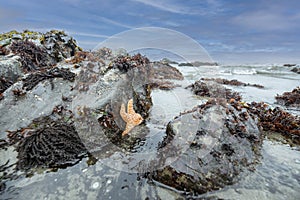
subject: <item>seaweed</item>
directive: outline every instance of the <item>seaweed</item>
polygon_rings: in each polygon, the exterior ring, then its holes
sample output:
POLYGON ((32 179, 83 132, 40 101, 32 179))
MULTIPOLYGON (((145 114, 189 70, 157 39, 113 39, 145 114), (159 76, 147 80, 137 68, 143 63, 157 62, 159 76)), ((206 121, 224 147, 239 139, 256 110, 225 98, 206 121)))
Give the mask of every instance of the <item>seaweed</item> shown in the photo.
POLYGON ((79 52, 76 52, 73 58, 69 60, 65 61, 68 63, 75 64, 80 62, 84 60, 88 57, 90 57, 93 55, 89 52, 83 52, 77 51, 79 52))
POLYGON ((17 169, 26 170, 31 168, 40 167, 62 167, 77 164, 87 152, 84 145, 81 141, 76 131, 74 126, 61 121, 54 121, 50 124, 42 128, 32 131, 31 135, 21 140, 17 147, 18 156, 17 169))
POLYGON ((22 64, 22 67, 25 72, 39 70, 37 69, 44 68, 50 65, 49 60, 49 56, 45 48, 36 45, 32 42, 27 40, 23 41, 21 40, 19 41, 15 41, 10 45, 10 49, 11 49, 13 53, 20 56, 20 60, 22 64))
POLYGON ((26 95, 26 92, 18 88, 17 89, 13 89, 12 91, 14 95, 18 97, 26 95))
POLYGON ((0 45, 0 55, 8 55, 9 54, 9 50, 4 47, 5 46, 0 45))
MULTIPOLYGON (((8 135, 10 145, 17 144, 16 149, 18 153, 16 169, 21 170, 27 170, 38 167, 46 168, 51 167, 65 167, 73 165, 80 161, 84 157, 87 155, 87 151, 72 123, 69 123, 62 119, 55 120, 49 117, 44 117, 34 120, 29 127, 23 128, 16 131, 10 131, 8 135)), ((62 107, 58 107, 52 111, 63 116, 63 110, 66 110, 62 107)))
POLYGON ((224 98, 227 100, 231 100, 233 99, 237 101, 240 101, 242 98, 238 92, 235 92, 230 89, 224 87, 220 87, 216 85, 212 86, 211 86, 206 83, 202 81, 196 81, 195 83, 190 85, 185 88, 187 89, 191 89, 195 95, 206 97, 217 98, 224 98))
POLYGON ((289 113, 278 107, 277 107, 273 109, 268 107, 268 105, 262 102, 261 103, 253 102, 249 105, 248 110, 259 117, 259 124, 263 129, 265 131, 272 131, 280 133, 283 135, 293 139, 295 143, 300 143, 300 118, 289 113))
POLYGON ((12 85, 13 85, 13 82, 4 77, 0 77, 0 95, 2 93, 12 85))
POLYGON ((276 98, 278 104, 286 106, 300 106, 300 87, 298 87, 289 92, 285 92, 281 95, 278 95, 274 98, 276 98))
POLYGON ((40 82, 47 79, 59 78, 63 78, 65 80, 71 81, 71 82, 75 80, 75 73, 72 72, 68 69, 61 68, 55 67, 56 68, 49 69, 45 71, 40 71, 29 75, 25 78, 23 80, 23 88, 26 88, 27 91, 32 89, 40 82))
POLYGON ((2 93, 6 90, 12 85, 13 85, 13 82, 4 77, 0 77, 0 99, 1 101, 4 97, 2 93))
POLYGON ((118 69, 122 72, 126 72, 131 69, 136 67, 145 66, 145 65, 150 63, 149 59, 146 57, 141 55, 141 54, 137 54, 133 56, 120 56, 115 59, 112 63, 113 63, 113 67, 118 69))
POLYGON ((250 86, 260 88, 264 88, 264 86, 258 84, 254 84, 246 83, 236 80, 237 79, 230 80, 219 78, 201 78, 201 80, 206 81, 213 81, 217 83, 226 85, 239 86, 250 86))

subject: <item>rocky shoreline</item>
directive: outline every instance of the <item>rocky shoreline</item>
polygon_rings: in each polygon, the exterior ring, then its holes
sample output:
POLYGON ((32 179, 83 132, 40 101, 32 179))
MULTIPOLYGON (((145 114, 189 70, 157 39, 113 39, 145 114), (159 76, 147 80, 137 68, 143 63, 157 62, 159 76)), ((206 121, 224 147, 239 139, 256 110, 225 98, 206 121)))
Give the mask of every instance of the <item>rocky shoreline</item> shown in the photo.
MULTIPOLYGON (((14 31, 0 35, 0 110, 3 114, 0 118, 1 152, 12 147, 17 153, 16 158, 0 162, 0 194, 6 191, 6 182, 30 174, 34 174, 37 169, 64 168, 75 165, 86 156, 95 161, 109 159, 122 151, 133 152, 136 145, 141 145, 151 131, 147 126, 153 104, 151 96, 154 90, 165 90, 169 91, 182 86, 177 82, 185 79, 179 70, 165 62, 152 62, 146 57, 139 54, 131 56, 127 54, 117 55, 106 47, 93 52, 84 51, 77 45, 75 40, 61 31, 52 31, 44 33, 25 31, 21 33, 14 31), (121 104, 126 104, 132 98, 134 110, 142 116, 144 120, 141 125, 134 128, 131 134, 124 137, 120 136, 126 125, 120 115, 121 104)), ((202 98, 206 98, 206 102, 188 110, 174 117, 161 132, 163 136, 154 154, 159 159, 152 163, 151 170, 142 172, 149 180, 158 182, 182 193, 196 195, 220 189, 238 182, 241 177, 254 170, 261 157, 261 147, 265 136, 274 132, 282 134, 288 140, 290 145, 300 145, 300 119, 279 107, 273 108, 262 102, 245 103, 238 92, 228 89, 223 85, 233 85, 237 87, 251 86, 262 90, 262 85, 245 83, 234 80, 204 78, 184 88, 202 98), (169 156, 177 158, 171 163, 167 162, 169 156)), ((276 97, 279 105, 299 107, 299 87, 276 97)))

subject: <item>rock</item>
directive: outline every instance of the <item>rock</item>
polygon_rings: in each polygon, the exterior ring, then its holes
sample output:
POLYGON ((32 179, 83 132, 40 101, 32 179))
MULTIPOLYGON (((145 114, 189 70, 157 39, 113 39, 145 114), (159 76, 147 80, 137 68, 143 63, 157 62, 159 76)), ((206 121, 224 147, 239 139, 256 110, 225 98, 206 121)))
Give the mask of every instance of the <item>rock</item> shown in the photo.
POLYGON ((281 95, 278 95, 274 98, 276 99, 276 103, 280 104, 280 105, 296 107, 300 107, 300 87, 298 87, 289 92, 285 92, 281 95))
POLYGON ((240 102, 241 98, 240 94, 224 87, 220 85, 209 81, 207 82, 200 81, 196 81, 195 83, 190 85, 186 87, 186 89, 190 89, 194 92, 193 93, 199 96, 209 97, 214 98, 224 98, 228 100, 233 99, 240 102))
POLYGON ((49 55, 57 62, 59 62, 65 59, 75 55, 76 52, 82 50, 81 48, 77 46, 76 42, 72 37, 68 36, 62 31, 53 30, 51 31, 46 33, 41 36, 40 41, 42 45, 46 48, 49 55))
POLYGON ((178 66, 193 66, 193 64, 191 63, 179 63, 178 66))
POLYGON ((285 64, 282 66, 287 67, 292 67, 297 65, 295 64, 285 64))
POLYGON ((181 63, 177 66, 192 66, 196 67, 205 66, 215 66, 219 65, 215 62, 207 62, 195 61, 193 62, 181 63))
POLYGON ((160 62, 159 60, 160 63, 165 64, 179 64, 175 61, 173 61, 167 58, 163 58, 160 62))
POLYGON ((245 109, 239 110, 232 105, 225 102, 210 101, 207 103, 197 107, 192 110, 180 115, 168 124, 167 130, 166 145, 176 146, 177 141, 174 138, 179 134, 183 134, 182 138, 187 138, 191 135, 195 136, 193 140, 189 145, 185 152, 178 156, 178 159, 168 166, 156 171, 152 173, 152 178, 157 181, 170 187, 196 195, 219 189, 237 182, 247 170, 252 170, 259 159, 259 152, 262 142, 262 135, 257 125, 254 116, 245 109))
POLYGON ((0 57, 0 77, 3 77, 13 82, 16 82, 18 78, 24 75, 23 71, 21 69, 21 64, 18 60, 19 58, 18 56, 15 56, 11 57, 0 57))
POLYGON ((295 67, 292 69, 290 70, 293 72, 300 74, 300 67, 298 66, 296 67, 295 67))
POLYGON ((258 84, 254 84, 246 83, 239 81, 235 79, 234 80, 230 80, 219 78, 201 78, 202 81, 212 81, 217 83, 226 85, 239 86, 250 86, 260 88, 264 88, 264 86, 258 84))
POLYGON ((68 36, 62 31, 53 30, 46 33, 33 32, 28 30, 21 32, 13 31, 6 33, 0 34, 0 46, 4 46, 12 51, 16 54, 19 55, 23 65, 27 66, 29 64, 36 68, 38 64, 39 67, 48 66, 52 66, 58 62, 75 55, 75 52, 81 51, 81 48, 77 46, 76 42, 73 38, 68 36))

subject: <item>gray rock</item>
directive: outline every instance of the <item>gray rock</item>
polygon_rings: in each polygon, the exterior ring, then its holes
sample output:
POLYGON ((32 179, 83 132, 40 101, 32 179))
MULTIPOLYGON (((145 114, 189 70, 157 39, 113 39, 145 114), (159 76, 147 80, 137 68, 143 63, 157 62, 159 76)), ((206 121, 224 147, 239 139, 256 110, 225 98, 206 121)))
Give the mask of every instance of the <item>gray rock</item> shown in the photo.
POLYGON ((188 148, 180 153, 175 161, 168 166, 153 173, 153 178, 158 181, 164 184, 179 190, 190 192, 196 194, 200 194, 219 189, 236 182, 239 180, 244 171, 249 170, 256 164, 259 158, 259 150, 261 143, 261 132, 257 126, 254 118, 244 109, 240 110, 229 104, 223 103, 217 103, 213 101, 198 107, 186 113, 179 116, 174 120, 168 124, 166 142, 162 148, 169 148, 169 151, 176 149, 179 135, 187 142, 188 148), (193 140, 190 142, 188 138, 194 136, 193 140))
POLYGON ((292 69, 290 70, 293 72, 300 74, 300 66, 297 66, 292 69))
POLYGON ((2 56, 4 57, 0 57, 0 77, 4 77, 14 82, 19 78, 17 77, 23 76, 24 74, 21 69, 21 64, 18 60, 19 57, 17 56, 10 57, 6 56, 2 56))

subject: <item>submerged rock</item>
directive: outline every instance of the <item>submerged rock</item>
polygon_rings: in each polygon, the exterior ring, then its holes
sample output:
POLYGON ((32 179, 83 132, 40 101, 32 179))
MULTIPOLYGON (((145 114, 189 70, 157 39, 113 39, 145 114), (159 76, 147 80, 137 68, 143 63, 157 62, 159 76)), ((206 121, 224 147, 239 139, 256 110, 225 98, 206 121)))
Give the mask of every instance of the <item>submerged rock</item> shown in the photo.
POLYGON ((227 103, 222 100, 218 102, 213 100, 192 110, 180 115, 168 124, 166 141, 166 144, 174 144, 175 147, 177 142, 172 139, 184 130, 185 138, 190 137, 191 134, 195 136, 189 147, 185 152, 178 156, 177 160, 166 167, 153 173, 152 178, 157 181, 176 189, 194 194, 201 194, 209 191, 221 189, 226 186, 237 182, 245 171, 252 170, 259 159, 259 151, 262 141, 262 135, 256 123, 255 117, 245 109, 239 110, 232 105, 227 103), (189 122, 189 125, 182 122, 189 122))

